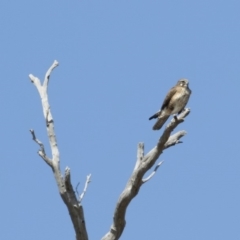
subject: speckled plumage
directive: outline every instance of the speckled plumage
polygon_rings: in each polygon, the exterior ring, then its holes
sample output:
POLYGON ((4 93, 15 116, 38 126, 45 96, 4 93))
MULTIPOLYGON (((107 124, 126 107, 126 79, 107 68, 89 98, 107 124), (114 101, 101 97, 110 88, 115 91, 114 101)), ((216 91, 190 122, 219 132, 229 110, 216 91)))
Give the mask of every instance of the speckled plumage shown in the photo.
POLYGON ((189 83, 187 79, 180 79, 174 87, 170 89, 170 90, 164 100, 161 109, 156 113, 148 119, 150 120, 154 118, 157 118, 157 122, 153 125, 153 130, 159 130, 167 120, 168 119, 170 115, 180 113, 185 107, 188 101, 191 94, 191 91, 188 86, 189 83))

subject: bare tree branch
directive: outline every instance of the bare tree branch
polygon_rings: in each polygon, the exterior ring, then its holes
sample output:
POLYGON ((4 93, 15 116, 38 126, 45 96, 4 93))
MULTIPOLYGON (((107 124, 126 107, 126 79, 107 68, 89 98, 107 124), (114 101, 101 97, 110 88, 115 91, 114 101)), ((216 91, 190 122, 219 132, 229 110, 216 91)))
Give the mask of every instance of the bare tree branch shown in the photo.
POLYGON ((79 197, 79 203, 81 203, 85 194, 87 190, 88 184, 92 181, 90 180, 91 178, 91 174, 89 174, 88 176, 87 174, 87 179, 86 180, 84 189, 82 193, 79 197))
MULTIPOLYGON (((60 168, 60 153, 57 145, 57 141, 54 129, 54 123, 49 104, 47 92, 51 73, 58 66, 58 62, 55 60, 46 73, 43 83, 36 77, 30 74, 29 76, 31 81, 35 86, 39 92, 42 103, 43 112, 46 123, 47 132, 51 149, 52 156, 51 158, 47 157, 44 147, 41 141, 36 138, 34 130, 30 130, 34 141, 41 147, 38 153, 42 158, 52 169, 58 188, 61 197, 68 209, 76 234, 76 240, 88 240, 87 230, 86 229, 83 208, 81 204, 90 182, 91 174, 87 176, 87 177, 83 191, 81 195, 76 195, 72 186, 70 168, 66 167, 64 176, 62 176, 60 168)), ((163 161, 159 162, 155 167, 152 173, 148 177, 143 178, 146 172, 152 168, 163 151, 168 148, 177 144, 181 143, 180 139, 187 133, 183 130, 171 135, 172 131, 181 123, 183 122, 185 117, 190 113, 190 109, 185 109, 180 115, 174 116, 163 132, 155 147, 150 150, 145 156, 144 153, 144 143, 139 143, 138 145, 137 158, 135 166, 131 176, 127 183, 127 184, 120 196, 115 209, 113 220, 110 230, 101 240, 117 240, 121 236, 126 224, 125 216, 128 206, 132 200, 138 193, 142 185, 153 177, 163 161)))
POLYGON ((36 138, 35 133, 33 129, 30 129, 30 131, 32 135, 34 141, 40 146, 40 150, 38 152, 39 156, 41 156, 46 163, 52 168, 53 167, 51 159, 46 156, 45 150, 44 146, 41 141, 36 138))
POLYGON ((134 170, 137 169, 141 162, 144 156, 144 143, 139 143, 138 146, 137 155, 137 159, 134 170))
POLYGON ((165 149, 180 143, 182 143, 182 141, 178 140, 187 134, 187 132, 182 130, 183 131, 180 131, 170 136, 167 142, 165 143, 164 148, 165 149))
POLYGON ((44 85, 45 88, 47 88, 50 78, 50 75, 54 69, 55 68, 60 64, 55 60, 52 65, 48 70, 46 73, 43 85, 44 85))
POLYGON ((52 156, 51 160, 46 156, 43 144, 36 138, 33 129, 31 132, 33 139, 40 147, 39 155, 43 158, 48 165, 52 167, 53 172, 58 188, 60 195, 67 207, 75 230, 76 236, 76 240, 88 240, 87 230, 86 229, 83 208, 79 203, 72 186, 71 181, 70 169, 67 166, 64 177, 62 176, 60 168, 60 156, 55 133, 54 128, 54 124, 49 104, 48 99, 47 91, 51 72, 58 66, 58 62, 54 61, 52 65, 48 70, 45 76, 44 82, 42 85, 39 79, 31 74, 29 76, 30 80, 35 86, 39 92, 42 103, 44 117, 46 121, 47 132, 51 149, 52 156))
MULTIPOLYGON (((125 227, 126 223, 125 216, 127 208, 131 201, 138 193, 144 181, 143 178, 144 174, 153 166, 163 151, 165 149, 178 143, 180 138, 186 134, 186 132, 179 132, 175 134, 170 137, 171 132, 182 122, 183 122, 185 117, 190 113, 190 109, 185 109, 179 116, 173 117, 170 123, 168 124, 158 142, 157 145, 144 156, 143 155, 143 145, 142 143, 138 145, 138 153, 137 162, 134 169, 132 174, 125 188, 121 194, 118 200, 115 210, 112 224, 110 230, 101 240, 115 240, 119 239, 125 227)), ((147 179, 149 180, 154 174, 152 176, 150 175, 147 179)), ((155 167, 155 172, 157 170, 155 167)))
POLYGON ((142 183, 146 183, 148 181, 153 177, 160 166, 161 166, 164 161, 160 161, 156 166, 151 174, 146 178, 142 180, 142 183))

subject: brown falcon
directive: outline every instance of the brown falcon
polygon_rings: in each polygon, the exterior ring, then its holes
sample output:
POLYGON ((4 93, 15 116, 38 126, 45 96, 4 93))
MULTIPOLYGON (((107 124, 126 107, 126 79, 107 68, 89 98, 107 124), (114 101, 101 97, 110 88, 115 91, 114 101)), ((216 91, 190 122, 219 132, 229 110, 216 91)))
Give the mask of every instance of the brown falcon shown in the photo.
POLYGON ((188 101, 191 94, 191 91, 188 86, 189 83, 187 79, 180 79, 174 87, 170 89, 170 90, 164 100, 161 109, 156 113, 148 119, 150 120, 154 118, 157 118, 157 122, 153 125, 153 130, 159 130, 163 125, 169 117, 170 115, 180 113, 183 111, 188 101))

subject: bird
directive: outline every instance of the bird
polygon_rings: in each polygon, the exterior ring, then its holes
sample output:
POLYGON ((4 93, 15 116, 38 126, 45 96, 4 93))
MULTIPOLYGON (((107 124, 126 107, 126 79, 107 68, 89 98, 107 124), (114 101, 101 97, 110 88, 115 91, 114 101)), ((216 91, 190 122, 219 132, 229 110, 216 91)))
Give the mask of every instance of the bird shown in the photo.
POLYGON ((178 80, 177 84, 169 90, 169 91, 164 100, 160 110, 150 117, 149 120, 157 118, 157 120, 152 129, 154 130, 158 130, 162 127, 169 117, 171 115, 176 114, 180 114, 184 109, 188 101, 192 91, 188 88, 189 83, 188 79, 187 79, 181 78, 183 79, 178 80))

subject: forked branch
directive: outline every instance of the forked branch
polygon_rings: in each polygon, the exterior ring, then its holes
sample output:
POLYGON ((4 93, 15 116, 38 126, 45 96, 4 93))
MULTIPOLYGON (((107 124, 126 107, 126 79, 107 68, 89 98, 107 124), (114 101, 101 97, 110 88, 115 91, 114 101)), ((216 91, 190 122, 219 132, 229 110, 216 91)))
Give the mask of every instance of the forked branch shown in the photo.
POLYGON ((30 130, 34 141, 41 147, 38 153, 48 165, 52 168, 53 172, 58 188, 61 197, 67 207, 75 230, 76 236, 76 240, 88 240, 88 237, 86 229, 83 208, 81 204, 78 200, 76 196, 71 183, 71 179, 70 168, 66 168, 64 176, 62 176, 60 168, 60 157, 59 150, 57 145, 57 141, 54 129, 54 124, 48 100, 48 95, 47 93, 50 76, 53 70, 58 66, 58 62, 54 61, 52 65, 46 73, 45 78, 43 84, 41 84, 40 80, 36 77, 31 74, 29 76, 30 80, 35 86, 39 92, 42 103, 43 112, 46 123, 47 132, 51 149, 52 156, 51 158, 47 157, 45 152, 44 145, 37 139, 35 135, 34 130, 30 130))
MULTIPOLYGON (((60 156, 54 129, 54 123, 49 104, 47 91, 51 73, 58 66, 58 62, 54 61, 52 65, 46 73, 43 84, 42 85, 38 78, 30 74, 29 76, 31 81, 35 86, 39 92, 42 103, 43 112, 46 123, 47 132, 51 149, 52 156, 50 158, 46 155, 44 146, 42 142, 36 138, 34 130, 30 130, 33 140, 39 145, 40 149, 38 153, 53 171, 60 195, 67 207, 76 233, 76 240, 88 240, 87 230, 86 229, 83 208, 81 204, 83 198, 86 192, 89 183, 91 175, 88 175, 82 194, 76 196, 75 192, 72 186, 70 168, 66 167, 64 175, 61 174, 60 165, 60 156)), ((163 161, 161 161, 157 164, 152 172, 148 177, 144 178, 145 173, 152 168, 163 151, 168 148, 177 144, 181 143, 180 139, 187 133, 184 131, 180 131, 172 135, 171 134, 174 129, 179 125, 190 112, 190 109, 186 109, 177 117, 173 117, 171 121, 167 126, 158 141, 155 147, 149 151, 145 156, 144 153, 144 143, 138 143, 137 160, 133 172, 118 200, 115 210, 112 224, 110 230, 101 240, 118 240, 122 234, 126 224, 125 216, 127 208, 131 201, 138 193, 142 185, 148 181, 155 175, 158 168, 162 165, 163 161)))
POLYGON ((184 136, 187 133, 184 131, 180 131, 170 136, 171 132, 182 122, 183 122, 185 117, 190 113, 190 109, 185 109, 177 118, 173 118, 169 124, 168 124, 158 142, 157 145, 144 156, 144 152, 143 151, 144 147, 143 143, 139 143, 138 147, 138 151, 136 164, 132 174, 125 188, 121 194, 118 200, 115 210, 112 224, 109 232, 101 240, 118 240, 120 237, 125 227, 126 223, 125 216, 127 208, 132 200, 138 193, 142 184, 151 179, 156 172, 158 168, 162 163, 161 162, 157 165, 152 173, 149 177, 143 179, 144 174, 150 169, 151 169, 163 151, 163 150, 176 144, 180 143, 180 138, 184 136))

